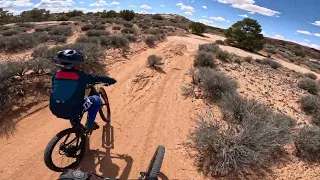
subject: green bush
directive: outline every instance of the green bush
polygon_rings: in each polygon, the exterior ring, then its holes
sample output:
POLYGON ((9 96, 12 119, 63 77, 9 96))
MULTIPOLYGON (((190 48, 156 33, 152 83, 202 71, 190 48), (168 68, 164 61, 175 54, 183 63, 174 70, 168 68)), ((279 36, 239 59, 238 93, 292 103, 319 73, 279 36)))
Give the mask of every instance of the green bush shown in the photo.
POLYGON ((145 38, 145 43, 150 47, 156 46, 155 45, 155 41, 156 43, 157 39, 154 35, 150 35, 145 38))
POLYGON ((265 40, 263 35, 261 34, 262 30, 260 24, 255 20, 248 18, 246 18, 241 21, 239 21, 231 26, 230 28, 226 30, 225 35, 229 41, 236 45, 237 47, 248 50, 253 51, 258 50, 262 50, 265 43, 265 40))
POLYGON ((128 34, 124 34, 124 35, 126 38, 127 39, 131 42, 136 42, 137 41, 137 37, 134 35, 128 34))
POLYGON ((315 114, 319 112, 320 112, 320 98, 314 95, 310 95, 302 97, 300 103, 301 101, 301 104, 302 110, 309 114, 315 114))
POLYGON ((320 157, 320 128, 316 126, 311 126, 313 127, 305 127, 301 129, 295 139, 295 145, 297 149, 297 156, 307 160, 310 161, 317 161, 320 157))
POLYGON ((281 64, 277 62, 272 60, 272 59, 265 58, 265 59, 260 60, 256 61, 261 64, 268 65, 272 68, 275 69, 277 69, 283 66, 281 64))
POLYGON ((164 30, 157 28, 153 28, 147 31, 149 32, 147 33, 155 35, 159 34, 163 34, 164 32, 164 30))
POLYGON ((277 52, 278 51, 274 48, 266 48, 265 51, 269 53, 276 54, 277 52))
POLYGON ((5 60, 7 61, 0 62, 0 81, 2 82, 0 86, 1 88, 3 85, 3 83, 7 82, 9 79, 10 78, 17 75, 22 75, 24 71, 28 68, 28 64, 24 61, 19 61, 5 60))
POLYGON ((68 21, 70 18, 67 16, 65 15, 61 15, 57 17, 57 20, 60 21, 68 21))
POLYGON ((179 22, 175 19, 170 19, 170 22, 174 23, 178 23, 179 22))
POLYGON ((229 62, 229 61, 231 58, 231 54, 227 51, 219 50, 217 53, 217 58, 218 58, 223 61, 228 62, 229 62))
POLYGON ((119 26, 115 26, 114 25, 113 30, 121 30, 121 27, 119 26))
POLYGON ((195 159, 195 164, 201 172, 203 172, 205 176, 209 176, 211 178, 223 177, 227 179, 247 179, 243 177, 248 174, 262 175, 261 173, 267 168, 266 164, 272 160, 272 156, 283 152, 283 146, 290 141, 290 134, 289 129, 278 128, 268 121, 264 121, 259 115, 257 116, 253 115, 245 117, 240 126, 236 126, 229 124, 227 128, 221 125, 214 117, 213 113, 209 111, 197 116, 196 126, 191 132, 188 137, 188 142, 184 145, 192 152, 195 159), (261 171, 257 171, 258 168, 261 171))
POLYGON ((119 14, 120 17, 127 21, 131 21, 135 16, 135 15, 134 11, 130 10, 121 10, 119 14))
POLYGON ((198 84, 201 89, 202 89, 204 97, 209 100, 212 101, 220 100, 224 94, 231 94, 235 92, 236 92, 237 86, 237 82, 233 80, 228 77, 223 73, 212 69, 207 67, 200 67, 199 70, 199 77, 200 83, 198 84))
POLYGON ((98 36, 96 37, 102 36, 106 36, 110 35, 110 32, 109 32, 105 30, 88 30, 86 33, 86 35, 90 37, 91 36, 98 36))
POLYGON ((217 66, 215 62, 215 57, 211 52, 199 51, 196 56, 194 62, 194 67, 208 67, 213 68, 217 66))
POLYGON ((220 45, 225 45, 225 42, 221 40, 217 40, 214 42, 220 45))
POLYGON ((164 18, 159 14, 154 14, 153 16, 152 14, 152 19, 159 20, 164 20, 164 18))
POLYGON ((8 30, 2 31, 1 34, 3 36, 10 36, 21 33, 17 30, 15 29, 10 29, 8 30))
POLYGON ((125 28, 121 30, 121 33, 128 34, 135 34, 135 30, 132 28, 125 28))
POLYGON ((215 43, 211 43, 207 44, 203 44, 199 45, 199 46, 198 50, 201 51, 209 52, 213 53, 217 53, 220 49, 218 45, 215 43))
POLYGON ((153 68, 157 66, 159 66, 163 64, 161 61, 162 61, 162 58, 158 56, 154 55, 150 55, 147 59, 147 66, 153 68))
POLYGON ((303 74, 307 77, 312 78, 310 79, 316 80, 317 79, 317 75, 316 75, 313 73, 310 72, 308 73, 303 74))
POLYGON ((82 31, 86 31, 94 29, 94 25, 90 24, 86 24, 82 26, 81 29, 82 31))
POLYGON ((309 92, 311 94, 316 95, 318 92, 320 88, 319 84, 316 81, 309 78, 305 78, 301 79, 298 83, 298 87, 309 92))
POLYGON ((124 27, 129 28, 133 28, 133 24, 128 22, 125 22, 123 25, 124 27))
POLYGON ((189 27, 191 29, 192 33, 199 35, 202 35, 206 30, 206 26, 204 24, 197 22, 192 22, 189 27))
POLYGON ((56 35, 71 36, 73 33, 72 28, 70 27, 56 27, 54 28, 50 31, 47 33, 50 35, 56 35))
POLYGON ((123 36, 119 35, 113 35, 111 36, 105 36, 101 37, 100 42, 101 40, 101 45, 105 46, 109 48, 128 48, 129 43, 127 39, 123 36))
POLYGON ((100 42, 100 41, 99 37, 93 37, 95 36, 90 37, 84 36, 79 37, 76 41, 76 42, 83 43, 95 43, 96 44, 100 42))
POLYGON ((49 38, 49 39, 58 43, 65 43, 67 41, 67 37, 62 35, 51 35, 49 38))
POLYGON ((114 18, 118 16, 117 12, 113 10, 111 10, 107 12, 106 11, 102 12, 100 16, 102 17, 100 18, 114 18))

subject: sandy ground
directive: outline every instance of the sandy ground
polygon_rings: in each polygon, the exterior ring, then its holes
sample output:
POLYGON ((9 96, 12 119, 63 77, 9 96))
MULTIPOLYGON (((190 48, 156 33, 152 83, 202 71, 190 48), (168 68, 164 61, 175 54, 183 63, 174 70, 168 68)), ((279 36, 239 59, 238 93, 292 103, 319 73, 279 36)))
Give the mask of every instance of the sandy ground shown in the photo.
MULTIPOLYGON (((223 38, 219 36, 210 35, 208 39, 192 35, 188 37, 168 37, 167 41, 159 44, 156 48, 138 52, 128 60, 115 63, 109 71, 110 75, 118 80, 117 85, 106 88, 110 99, 112 112, 112 123, 114 140, 113 144, 114 148, 106 148, 102 140, 108 130, 104 129, 100 116, 97 120, 101 128, 93 133, 90 139, 90 148, 81 164, 80 168, 87 171, 93 170, 101 174, 112 177, 119 177, 123 179, 136 179, 140 171, 145 169, 157 145, 162 144, 167 148, 162 168, 161 179, 205 179, 196 171, 191 159, 187 156, 182 144, 185 140, 189 130, 194 124, 193 118, 196 112, 203 107, 202 101, 190 98, 185 99, 181 95, 181 85, 193 61, 194 56, 199 44, 210 42, 223 38), (162 70, 156 71, 146 68, 146 58, 153 54, 161 56, 165 63, 162 70)), ((50 139, 58 132, 70 126, 68 122, 54 117, 48 107, 25 118, 16 124, 14 133, 8 137, 3 136, 0 140, 0 179, 45 179, 56 179, 60 174, 52 172, 45 167, 43 160, 43 152, 50 139)), ((258 98, 275 109, 295 117, 300 122, 305 122, 309 119, 300 114, 297 105, 297 98, 303 93, 291 85, 296 77, 291 70, 280 70, 276 72, 269 70, 261 71, 261 67, 250 67, 255 65, 245 64, 239 68, 234 65, 225 65, 220 67, 232 77, 238 80, 242 94, 252 98, 258 98), (265 91, 272 92, 267 96, 265 91), (298 91, 292 95, 293 91, 298 91)), ((278 179, 317 179, 320 175, 319 166, 305 164, 294 158, 290 163, 275 168, 274 172, 278 179)), ((221 48, 242 56, 257 56, 232 47, 222 46, 221 48)), ((305 69, 294 69, 299 72, 305 69)), ((293 70, 290 63, 288 68, 293 70)))

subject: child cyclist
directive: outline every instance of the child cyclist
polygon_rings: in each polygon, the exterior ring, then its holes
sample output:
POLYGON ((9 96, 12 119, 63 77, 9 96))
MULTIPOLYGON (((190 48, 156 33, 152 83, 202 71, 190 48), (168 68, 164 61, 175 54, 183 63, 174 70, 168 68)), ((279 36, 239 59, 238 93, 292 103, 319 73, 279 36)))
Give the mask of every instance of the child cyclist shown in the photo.
POLYGON ((106 76, 91 74, 81 71, 80 67, 80 63, 84 62, 86 57, 81 53, 74 50, 62 50, 64 51, 59 51, 54 60, 55 63, 60 69, 52 75, 52 92, 50 98, 50 109, 53 114, 59 118, 68 119, 74 127, 76 121, 88 110, 87 122, 86 120, 85 128, 91 130, 95 130, 99 128, 98 124, 94 121, 98 112, 102 105, 102 101, 100 96, 95 95, 84 98, 85 94, 85 90, 88 84, 99 83, 106 83, 110 85, 115 84, 117 81, 114 79, 106 76))

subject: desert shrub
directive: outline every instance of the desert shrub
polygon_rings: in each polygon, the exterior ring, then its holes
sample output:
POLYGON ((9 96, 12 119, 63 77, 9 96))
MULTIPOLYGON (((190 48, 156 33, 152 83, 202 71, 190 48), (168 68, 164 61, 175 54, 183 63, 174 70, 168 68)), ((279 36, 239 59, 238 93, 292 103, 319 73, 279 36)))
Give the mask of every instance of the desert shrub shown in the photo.
POLYGON ((3 31, 11 29, 11 27, 9 26, 0 26, 0 31, 3 31))
POLYGON ((58 25, 67 25, 71 24, 71 22, 62 22, 58 25))
POLYGON ((21 33, 17 30, 15 29, 10 29, 8 30, 2 31, 1 34, 3 36, 10 36, 21 33))
POLYGON ((209 100, 211 101, 220 100, 224 94, 231 94, 235 92, 237 88, 237 82, 233 80, 228 77, 223 73, 212 69, 207 67, 200 67, 199 70, 199 77, 200 83, 198 84, 201 89, 202 89, 204 97, 209 100))
POLYGON ((152 14, 152 19, 159 20, 164 20, 164 18, 159 14, 154 14, 153 16, 152 14))
POLYGON ((316 81, 309 78, 302 78, 298 83, 298 87, 309 92, 311 94, 312 94, 316 95, 318 92, 320 88, 319 84, 316 81))
POLYGON ((150 47, 156 46, 155 45, 155 41, 156 43, 157 39, 154 35, 150 35, 145 38, 145 43, 150 47))
POLYGON ((35 28, 36 33, 37 32, 50 31, 56 27, 58 26, 46 26, 44 27, 39 27, 35 28))
POLYGON ((43 61, 48 61, 52 62, 52 57, 54 57, 57 52, 64 49, 74 49, 80 52, 81 52, 87 56, 87 60, 82 64, 82 67, 84 71, 93 72, 97 73, 98 72, 104 72, 105 68, 104 60, 105 54, 106 51, 99 44, 93 43, 87 43, 78 42, 74 44, 69 44, 61 46, 56 46, 52 48, 47 48, 40 49, 37 54, 33 57, 43 61))
POLYGON ((153 29, 149 29, 148 32, 150 34, 151 34, 155 35, 164 33, 164 30, 157 28, 151 28, 153 29))
POLYGON ((57 20, 60 21, 68 21, 70 18, 67 16, 65 15, 61 15, 57 17, 57 20))
POLYGON ((317 75, 316 75, 313 73, 310 72, 308 73, 303 74, 307 77, 312 79, 315 80, 317 79, 317 75))
POLYGON ((127 39, 131 42, 136 42, 137 41, 137 37, 135 35, 129 34, 124 34, 124 35, 126 38, 127 39))
POLYGON ((214 42, 220 45, 225 45, 225 42, 221 40, 217 40, 214 42))
POLYGON ((149 26, 144 23, 140 23, 142 24, 139 24, 139 27, 144 30, 149 29, 149 26))
POLYGON ((281 64, 277 62, 272 60, 273 59, 264 58, 266 59, 258 60, 257 62, 264 65, 268 65, 272 68, 275 69, 277 69, 283 66, 281 64))
POLYGON ((175 19, 170 19, 170 22, 174 23, 178 23, 179 22, 175 19))
POLYGON ((88 30, 86 33, 86 35, 90 37, 91 36, 97 36, 97 37, 101 36, 105 36, 110 35, 110 32, 103 30, 88 30))
POLYGON ((166 39, 166 35, 164 34, 156 34, 155 36, 158 41, 161 41, 166 39))
POLYGON ((121 33, 128 34, 134 34, 135 32, 136 31, 132 28, 125 28, 121 30, 121 33))
POLYGON ((299 132, 295 139, 295 145, 297 149, 297 156, 310 161, 317 161, 320 157, 320 128, 316 126, 309 127, 307 126, 308 127, 303 127, 299 132))
POLYGON ((206 30, 206 26, 204 24, 197 22, 192 22, 189 27, 191 29, 192 33, 199 35, 202 35, 206 30))
POLYGON ((113 35, 111 36, 105 36, 101 37, 100 42, 101 40, 101 45, 111 48, 111 47, 114 48, 128 48, 129 43, 127 39, 126 38, 126 37, 119 35, 113 35))
POLYGON ((231 55, 228 51, 220 50, 215 54, 217 54, 217 58, 218 58, 223 61, 228 62, 229 62, 230 58, 231 60, 231 55))
POLYGON ((113 30, 121 30, 121 27, 119 26, 115 26, 114 25, 113 30))
POLYGON ((267 163, 272 159, 273 154, 278 154, 282 152, 284 146, 290 139, 290 135, 288 129, 284 129, 278 128, 272 124, 260 119, 260 116, 246 116, 245 119, 238 128, 238 131, 234 128, 238 126, 230 126, 230 128, 225 128, 215 120, 213 113, 209 111, 197 116, 196 126, 193 131, 189 134, 186 146, 189 149, 194 152, 195 163, 199 170, 204 173, 204 175, 213 178, 219 176, 230 177, 227 179, 235 179, 235 177, 242 177, 246 174, 262 173, 265 168, 267 163))
POLYGON ((100 14, 101 18, 114 18, 118 16, 117 12, 113 10, 109 10, 111 11, 105 12, 105 11, 101 13, 101 16, 100 14))
POLYGON ((126 22, 122 25, 125 27, 129 28, 133 28, 133 24, 128 22, 126 22))
POLYGON ((16 31, 22 32, 26 32, 30 29, 26 27, 18 27, 14 29, 18 30, 16 31))
POLYGON ((19 27, 33 28, 35 25, 30 23, 21 23, 17 24, 19 27))
POLYGON ((135 16, 135 15, 134 11, 130 10, 121 10, 119 14, 120 17, 127 21, 131 21, 135 16))
POLYGON ((208 67, 213 68, 217 66, 215 62, 215 57, 211 52, 199 51, 195 57, 194 63, 194 67, 208 67))
POLYGON ((266 48, 265 51, 269 53, 276 54, 277 52, 278 51, 274 48, 266 48))
POLYGON ((157 66, 159 66, 163 64, 162 62, 162 58, 156 55, 150 55, 147 59, 147 66, 153 68, 157 66))
POLYGON ((294 45, 290 47, 290 51, 296 55, 296 56, 305 57, 306 56, 306 52, 303 50, 301 46, 297 45, 294 45))
POLYGON ((241 64, 242 61, 240 57, 235 57, 233 60, 234 63, 241 64))
POLYGON ((94 29, 94 25, 90 24, 86 24, 82 26, 81 29, 82 31, 86 31, 94 29))
POLYGON ((302 110, 309 114, 317 114, 315 113, 320 112, 320 98, 314 95, 310 95, 302 97, 300 103, 301 101, 301 104, 302 110))
POLYGON ((51 35, 49 38, 49 39, 58 43, 65 43, 67 41, 67 37, 62 35, 51 35))
POLYGON ((257 50, 261 50, 266 41, 265 42, 264 36, 260 33, 262 32, 261 25, 255 20, 248 18, 246 18, 241 21, 239 21, 234 24, 228 29, 225 31, 225 35, 230 42, 231 42, 238 47, 244 49, 252 51, 257 50))
POLYGON ((10 78, 17 75, 22 75, 24 71, 25 70, 29 67, 28 66, 26 62, 21 60, 22 61, 18 61, 6 60, 8 61, 4 61, 0 62, 0 81, 2 82, 0 86, 0 87, 10 78))
POLYGON ((50 35, 56 35, 71 36, 73 34, 72 29, 71 27, 56 27, 54 28, 50 31, 47 33, 50 35))
POLYGON ((209 52, 213 53, 217 53, 220 49, 218 45, 215 43, 211 43, 207 44, 203 44, 199 45, 199 46, 198 50, 201 51, 209 52))
POLYGON ((253 61, 253 57, 251 56, 246 56, 248 57, 244 57, 243 60, 249 63, 251 63, 253 61))
POLYGON ((94 29, 99 30, 105 30, 105 25, 101 24, 95 24, 94 27, 94 29))
POLYGON ((85 43, 99 43, 100 41, 99 37, 97 37, 91 36, 93 37, 81 36, 83 37, 79 37, 76 41, 76 42, 85 43))

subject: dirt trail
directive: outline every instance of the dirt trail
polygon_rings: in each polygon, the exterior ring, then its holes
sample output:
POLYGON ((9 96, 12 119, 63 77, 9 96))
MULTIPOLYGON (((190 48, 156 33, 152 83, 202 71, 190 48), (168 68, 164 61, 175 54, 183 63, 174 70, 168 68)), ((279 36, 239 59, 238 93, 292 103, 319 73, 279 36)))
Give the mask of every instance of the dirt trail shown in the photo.
MULTIPOLYGON (((185 74, 192 65, 193 55, 198 46, 190 44, 186 46, 175 37, 169 37, 167 42, 161 43, 154 49, 150 49, 134 56, 130 61, 115 68, 111 68, 110 75, 118 80, 118 84, 107 89, 110 99, 112 111, 112 124, 114 131, 114 149, 111 149, 111 156, 119 157, 115 154, 127 154, 126 158, 110 158, 109 154, 110 150, 102 147, 101 135, 104 133, 101 120, 98 116, 98 122, 102 127, 93 133, 90 139, 90 151, 86 153, 85 158, 82 162, 82 170, 95 170, 101 174, 113 177, 120 177, 124 179, 136 179, 140 171, 145 170, 154 151, 159 144, 165 145, 166 153, 161 176, 165 179, 200 178, 198 174, 187 157, 181 144, 185 139, 191 125, 195 107, 201 102, 183 98, 180 92, 180 87, 185 74), (162 70, 153 71, 146 68, 146 58, 153 54, 161 55, 166 62, 162 70), (96 157, 100 153, 100 162, 96 157)), ((47 143, 59 131, 70 126, 68 122, 54 117, 48 107, 20 121, 16 127, 16 131, 11 137, 0 139, 0 179, 36 179, 55 179, 60 174, 52 172, 45 167, 43 160, 43 152, 47 143)))

